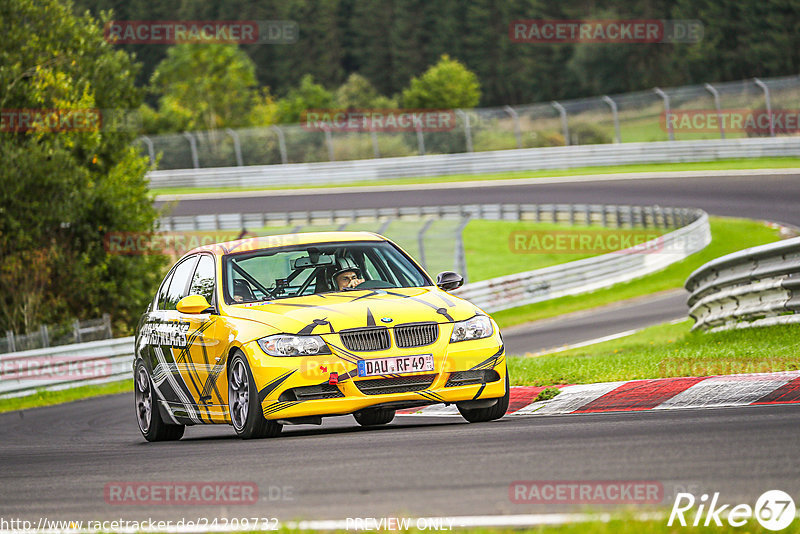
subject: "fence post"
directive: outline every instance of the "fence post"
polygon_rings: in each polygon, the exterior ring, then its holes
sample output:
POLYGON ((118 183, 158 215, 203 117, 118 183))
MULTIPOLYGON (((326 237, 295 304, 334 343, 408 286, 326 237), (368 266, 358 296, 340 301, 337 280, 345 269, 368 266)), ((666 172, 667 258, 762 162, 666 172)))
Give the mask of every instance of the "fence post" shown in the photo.
POLYGON ((704 86, 706 90, 710 92, 714 98, 715 106, 717 113, 717 117, 719 125, 721 139, 725 139, 724 125, 723 125, 719 92, 711 84, 707 83, 704 86))
POLYGON ((619 121, 618 114, 618 109, 616 104, 613 99, 606 95, 601 98, 611 107, 615 131, 615 143, 621 143, 621 138, 619 121))
POLYGON ((469 114, 460 109, 455 112, 459 114, 464 122, 465 139, 466 147, 466 152, 473 152, 472 140, 469 114))
POLYGON ((196 141, 193 135, 189 132, 183 132, 182 135, 187 138, 190 144, 190 148, 192 157, 193 168, 198 169, 199 167, 199 161, 196 141))
POLYGON ((232 137, 234 142, 234 148, 236 161, 238 166, 243 166, 243 161, 240 143, 239 137, 237 132, 230 128, 226 128, 225 132, 232 137))
POLYGON ((155 157, 154 146, 152 140, 147 136, 141 136, 140 139, 147 145, 148 153, 151 165, 155 165, 155 157))
POLYGON ((376 159, 381 157, 379 147, 378 141, 377 134, 375 130, 372 130, 371 133, 372 142, 373 146, 374 156, 376 159))
POLYGON ((80 323, 76 318, 73 322, 73 333, 75 340, 76 344, 81 342, 80 323))
POLYGON ((50 347, 49 342, 49 334, 47 325, 41 325, 40 328, 40 335, 42 342, 43 349, 44 348, 50 347))
POLYGON ((389 218, 388 218, 384 221, 378 229, 376 233, 380 234, 378 235, 383 235, 383 234, 386 230, 393 220, 390 216, 389 218))
POLYGON ((671 120, 670 122, 670 100, 668 95, 664 91, 657 87, 652 90, 662 98, 664 104, 665 112, 665 122, 667 126, 668 132, 668 136, 670 141, 674 141, 674 133, 671 120))
POLYGON ((758 86, 763 90, 765 97, 765 101, 770 123, 770 137, 775 137, 774 124, 774 119, 771 112, 771 101, 769 89, 767 85, 764 82, 757 78, 753 78, 754 82, 758 86))
POLYGON ((427 265, 425 256, 424 235, 435 220, 431 218, 426 220, 426 221, 419 232, 417 237, 418 243, 420 262, 423 268, 423 269, 427 270, 427 265))
POLYGON ((269 128, 276 132, 278 137, 280 155, 282 164, 287 164, 288 162, 287 152, 284 134, 283 130, 279 127, 274 125, 269 128))
POLYGON ((104 322, 104 325, 106 328, 108 336, 109 339, 113 337, 112 328, 109 314, 105 313, 102 317, 104 322))
POLYGON ((503 108, 512 118, 514 122, 515 138, 516 138, 517 148, 520 149, 522 148, 521 132, 520 125, 519 116, 517 112, 511 106, 507 105, 503 108))
POLYGON ((456 272, 459 272, 463 278, 465 284, 468 282, 467 268, 463 238, 463 233, 464 229, 470 220, 470 216, 469 215, 463 218, 457 229, 456 236, 456 247, 455 256, 456 272))
POLYGON ((333 144, 332 143, 332 136, 331 132, 329 128, 325 128, 324 131, 326 143, 328 149, 329 161, 335 161, 333 144))
POLYGON ((554 108, 559 112, 561 118, 562 126, 562 131, 565 141, 565 145, 569 147, 570 143, 566 109, 557 101, 552 101, 551 103, 554 108))
POLYGON ((8 352, 15 352, 16 350, 14 335, 13 331, 9 330, 6 331, 6 336, 8 347, 8 352))
POLYGON ((418 143, 419 155, 425 155, 425 149, 424 138, 422 129, 421 124, 418 123, 416 126, 417 141, 418 143))

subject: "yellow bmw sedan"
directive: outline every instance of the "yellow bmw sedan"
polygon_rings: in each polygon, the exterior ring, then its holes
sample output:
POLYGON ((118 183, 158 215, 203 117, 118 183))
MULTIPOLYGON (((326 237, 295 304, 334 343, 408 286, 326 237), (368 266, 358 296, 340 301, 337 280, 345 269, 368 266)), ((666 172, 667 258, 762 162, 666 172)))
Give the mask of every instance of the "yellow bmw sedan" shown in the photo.
POLYGON ((502 418, 509 404, 509 383, 502 339, 496 322, 476 306, 447 292, 462 286, 462 277, 452 272, 439 273, 435 284, 418 264, 398 246, 380 235, 363 232, 322 232, 260 237, 201 247, 186 254, 171 269, 137 326, 134 362, 135 400, 139 428, 147 441, 179 440, 188 424, 230 424, 242 439, 277 436, 285 424, 321 424, 322 417, 352 414, 360 426, 383 425, 393 420, 396 410, 440 403, 455 404, 464 418, 472 423, 502 418))

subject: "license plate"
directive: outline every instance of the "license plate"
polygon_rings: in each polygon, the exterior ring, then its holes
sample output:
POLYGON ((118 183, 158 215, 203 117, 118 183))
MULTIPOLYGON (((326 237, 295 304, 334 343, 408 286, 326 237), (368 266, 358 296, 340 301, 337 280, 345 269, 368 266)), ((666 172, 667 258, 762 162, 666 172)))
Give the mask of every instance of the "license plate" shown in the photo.
POLYGON ((403 356, 396 357, 378 358, 366 360, 359 360, 357 364, 358 372, 358 376, 362 377, 391 374, 398 374, 434 371, 434 357, 430 354, 423 355, 403 356))

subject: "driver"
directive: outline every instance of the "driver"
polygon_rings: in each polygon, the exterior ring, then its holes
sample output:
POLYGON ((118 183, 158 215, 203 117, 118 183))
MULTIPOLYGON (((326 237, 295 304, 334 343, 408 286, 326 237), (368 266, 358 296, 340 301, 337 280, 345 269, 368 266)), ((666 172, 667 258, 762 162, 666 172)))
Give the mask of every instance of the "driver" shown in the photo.
POLYGON ((332 280, 337 291, 341 291, 354 288, 365 281, 360 275, 360 270, 352 259, 346 257, 336 258, 336 269, 332 276, 332 280))

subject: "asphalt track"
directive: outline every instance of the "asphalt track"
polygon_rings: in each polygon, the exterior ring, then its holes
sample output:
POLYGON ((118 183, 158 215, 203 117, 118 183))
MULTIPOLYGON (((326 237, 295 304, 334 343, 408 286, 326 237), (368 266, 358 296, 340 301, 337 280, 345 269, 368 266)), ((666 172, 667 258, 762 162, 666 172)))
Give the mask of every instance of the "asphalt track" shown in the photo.
MULTIPOLYGON (((268 193, 262 196, 244 192, 240 196, 220 195, 213 198, 181 201, 170 208, 170 213, 178 215, 225 213, 283 212, 297 210, 314 210, 489 203, 575 203, 653 205, 701 208, 714 215, 753 218, 800 225, 800 174, 761 175, 720 177, 672 177, 643 179, 603 180, 495 186, 490 180, 479 186, 466 188, 450 187, 446 184, 426 186, 424 190, 396 189, 387 191, 325 192, 272 195, 268 193)), ((157 207, 164 207, 164 202, 156 202, 157 207)))
POLYGON ((135 424, 132 395, 124 394, 1 415, 2 445, 0 452, 0 517, 90 520, 125 518, 131 520, 209 517, 277 517, 281 520, 400 516, 450 516, 539 513, 568 510, 567 504, 516 504, 509 499, 509 484, 518 480, 551 481, 609 480, 616 481, 654 481, 664 486, 664 508, 672 506, 674 491, 720 492, 720 502, 752 504, 766 490, 781 489, 796 497, 800 491, 800 465, 796 460, 797 443, 800 438, 800 405, 787 405, 609 414, 506 418, 492 423, 469 424, 458 418, 400 417, 384 428, 362 429, 349 417, 329 418, 323 427, 289 426, 280 438, 240 442, 228 426, 190 427, 181 442, 153 444, 144 443, 135 424), (131 482, 226 481, 258 484, 259 504, 184 506, 108 504, 103 495, 107 483, 131 482))
MULTIPOLYGON (((403 416, 383 429, 361 429, 348 417, 328 419, 322 427, 289 427, 278 440, 238 441, 229 427, 192 427, 179 443, 145 444, 136 427, 130 393, 0 415, 0 518, 99 519, 189 519, 201 517, 277 517, 282 520, 360 517, 544 513, 565 509, 567 505, 514 504, 509 497, 509 485, 516 480, 655 480, 665 487, 664 506, 669 508, 674 491, 720 492, 720 502, 752 504, 766 490, 781 489, 796 497, 800 491, 800 467, 795 458, 800 434, 800 407, 795 405, 513 418, 472 426, 457 418, 403 416), (258 505, 171 506, 154 504, 123 506, 106 503, 103 490, 109 482, 219 481, 250 482, 259 486, 258 505)), ((215 213, 497 202, 551 202, 649 204, 701 207, 713 214, 758 218, 800 225, 800 179, 796 174, 754 177, 661 179, 428 190, 423 194, 408 191, 227 198, 181 202, 174 214, 215 213)), ((592 318, 600 330, 586 331, 586 317, 577 314, 560 323, 540 323, 557 329, 530 333, 538 340, 532 344, 507 334, 510 351, 519 340, 522 347, 579 341, 562 337, 564 326, 589 338, 616 328, 622 331, 641 318, 641 302, 630 302, 592 318)), ((684 297, 676 293, 663 296, 664 307, 645 322, 669 319, 684 297)))
MULTIPOLYGON (((562 183, 550 183, 546 180, 518 185, 499 185, 490 181, 482 183, 480 187, 460 187, 456 184, 426 184, 423 190, 413 190, 410 185, 403 188, 362 188, 357 192, 350 192, 345 188, 337 188, 335 194, 321 191, 273 194, 268 192, 258 193, 227 193, 206 198, 166 203, 156 201, 156 206, 178 215, 336 209, 489 203, 573 203, 654 205, 701 208, 714 215, 745 217, 800 226, 800 174, 777 173, 729 176, 725 177, 704 175, 639 179, 630 179, 630 175, 619 175, 617 179, 602 179, 584 181, 580 178, 561 177, 562 183)), ((656 299, 646 304, 639 301, 618 305, 587 316, 541 322, 521 328, 509 329, 505 337, 511 354, 533 353, 562 345, 581 342, 667 321, 686 314, 685 296, 676 292, 671 297, 656 299)))
POLYGON ((688 294, 684 289, 664 292, 654 296, 640 297, 619 303, 503 329, 502 331, 507 353, 511 355, 523 355, 557 349, 569 345, 581 343, 686 317, 688 309, 686 303, 688 294))

